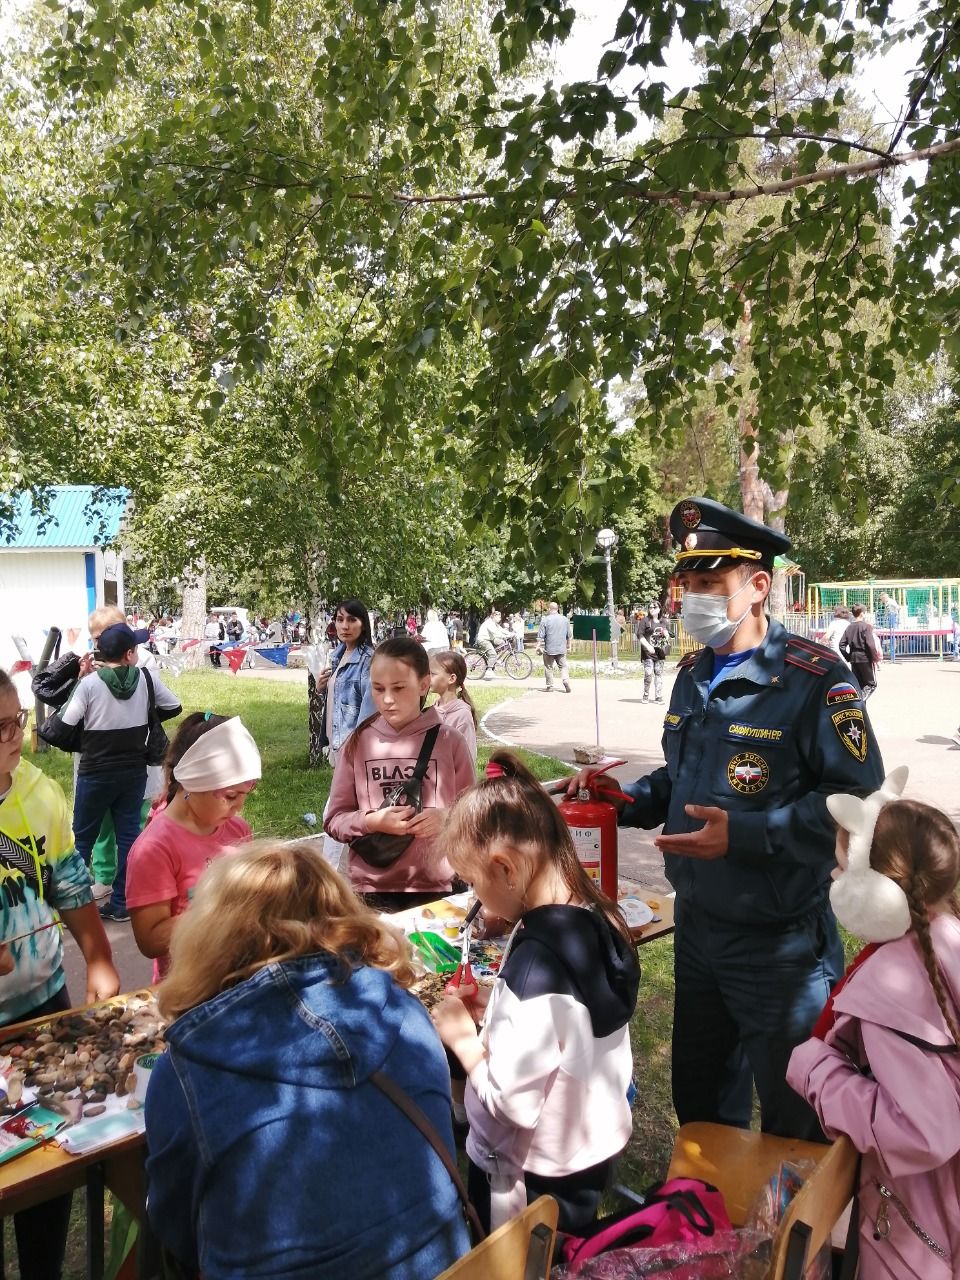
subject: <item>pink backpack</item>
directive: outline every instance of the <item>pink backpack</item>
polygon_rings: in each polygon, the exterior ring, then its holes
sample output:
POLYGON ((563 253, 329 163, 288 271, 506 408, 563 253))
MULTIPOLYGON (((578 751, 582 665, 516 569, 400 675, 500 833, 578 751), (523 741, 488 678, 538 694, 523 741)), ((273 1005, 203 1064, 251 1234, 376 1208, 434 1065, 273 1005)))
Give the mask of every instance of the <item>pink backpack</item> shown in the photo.
POLYGON ((645 1195, 643 1207, 630 1207, 620 1213, 607 1216, 597 1222, 588 1236, 565 1236, 561 1249, 562 1260, 567 1263, 578 1263, 612 1250, 638 1245, 649 1248, 674 1243, 695 1243, 732 1229, 721 1192, 711 1184, 692 1178, 675 1178, 651 1187, 645 1195))

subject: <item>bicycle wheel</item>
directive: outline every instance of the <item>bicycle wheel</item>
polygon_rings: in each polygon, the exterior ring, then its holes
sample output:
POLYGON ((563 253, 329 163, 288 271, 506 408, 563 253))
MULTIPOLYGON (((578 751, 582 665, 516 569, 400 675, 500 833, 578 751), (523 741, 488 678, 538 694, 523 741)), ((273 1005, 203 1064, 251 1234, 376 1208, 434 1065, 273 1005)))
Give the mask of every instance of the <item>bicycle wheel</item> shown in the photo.
POLYGON ((516 680, 526 679, 531 673, 533 669, 533 663, 528 654, 515 651, 506 655, 504 662, 504 668, 507 675, 516 680))
POLYGON ((486 658, 483 654, 473 650, 467 652, 466 659, 467 677, 477 679, 482 678, 485 673, 487 666, 486 658))

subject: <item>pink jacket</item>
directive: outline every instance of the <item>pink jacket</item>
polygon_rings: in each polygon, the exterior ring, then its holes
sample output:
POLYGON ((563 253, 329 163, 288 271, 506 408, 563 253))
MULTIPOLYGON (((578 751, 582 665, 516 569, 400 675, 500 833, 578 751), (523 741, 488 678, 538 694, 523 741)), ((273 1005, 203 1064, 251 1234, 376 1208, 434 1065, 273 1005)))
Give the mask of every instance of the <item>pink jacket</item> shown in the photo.
POLYGON ((460 699, 456 699, 445 703, 436 703, 435 706, 443 724, 459 732, 466 742, 474 764, 477 756, 477 734, 472 711, 466 702, 460 699))
MULTIPOLYGON (((913 933, 882 946, 853 973, 835 1000, 836 1023, 824 1041, 813 1038, 794 1049, 787 1073, 788 1082, 815 1107, 828 1137, 846 1133, 862 1155, 860 1191, 861 1225, 861 1280, 904 1280, 908 1277, 943 1280, 960 1275, 960 1055, 940 1010, 913 933)), ((960 920, 941 914, 932 921, 931 931, 942 974, 955 1008, 960 1007, 960 920)))
MULTIPOLYGON (((345 844, 368 832, 365 814, 382 806, 385 789, 413 773, 425 732, 436 724, 441 726, 423 783, 422 799, 424 808, 449 808, 458 795, 475 783, 475 773, 466 742, 460 733, 442 724, 436 710, 431 707, 401 731, 394 730, 379 716, 361 732, 351 748, 340 751, 336 765, 324 825, 327 833, 345 844)), ((449 892, 453 876, 452 868, 430 840, 416 839, 394 864, 384 869, 372 867, 351 852, 349 862, 349 876, 354 888, 362 892, 449 892)))

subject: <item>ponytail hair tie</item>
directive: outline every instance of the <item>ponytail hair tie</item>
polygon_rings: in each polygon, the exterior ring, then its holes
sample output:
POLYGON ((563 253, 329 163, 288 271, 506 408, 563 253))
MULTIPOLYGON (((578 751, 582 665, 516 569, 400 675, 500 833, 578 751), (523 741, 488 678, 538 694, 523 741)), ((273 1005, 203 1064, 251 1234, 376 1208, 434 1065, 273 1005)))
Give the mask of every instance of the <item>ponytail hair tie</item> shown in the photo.
POLYGON ((490 760, 485 767, 485 777, 488 779, 494 779, 507 776, 506 771, 501 764, 490 760))

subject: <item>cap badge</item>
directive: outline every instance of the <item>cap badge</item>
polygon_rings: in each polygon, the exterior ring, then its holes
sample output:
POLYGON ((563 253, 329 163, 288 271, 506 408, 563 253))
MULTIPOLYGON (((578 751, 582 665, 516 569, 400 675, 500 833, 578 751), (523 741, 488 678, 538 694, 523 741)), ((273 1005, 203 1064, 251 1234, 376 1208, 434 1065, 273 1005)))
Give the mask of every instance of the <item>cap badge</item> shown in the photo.
POLYGON ((684 543, 685 549, 688 551, 695 549, 698 543, 698 539, 696 533, 691 533, 686 536, 684 543))
POLYGON ((682 524, 689 529, 694 529, 699 526, 702 517, 700 509, 697 504, 691 501, 687 501, 682 503, 679 509, 679 514, 682 524))

